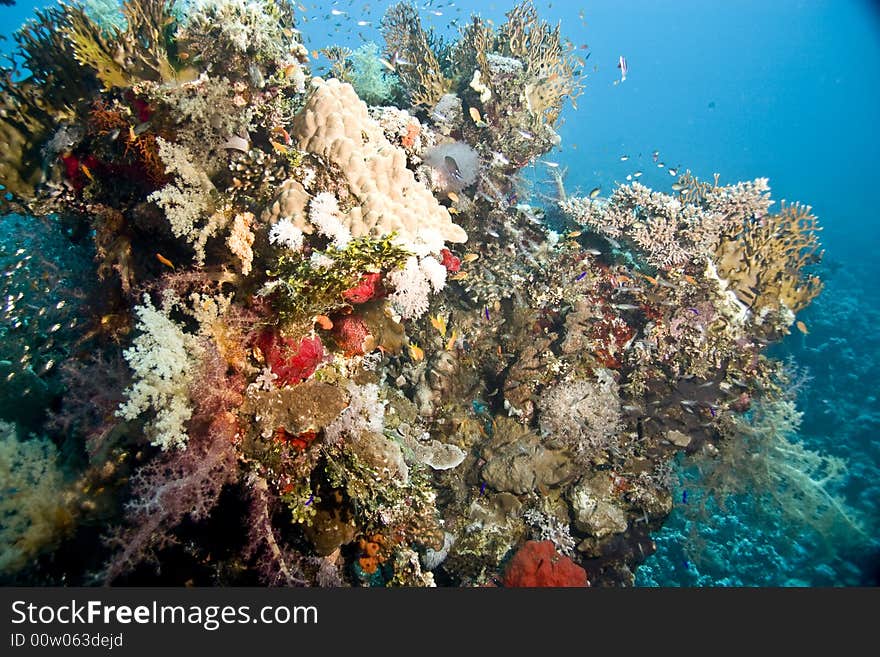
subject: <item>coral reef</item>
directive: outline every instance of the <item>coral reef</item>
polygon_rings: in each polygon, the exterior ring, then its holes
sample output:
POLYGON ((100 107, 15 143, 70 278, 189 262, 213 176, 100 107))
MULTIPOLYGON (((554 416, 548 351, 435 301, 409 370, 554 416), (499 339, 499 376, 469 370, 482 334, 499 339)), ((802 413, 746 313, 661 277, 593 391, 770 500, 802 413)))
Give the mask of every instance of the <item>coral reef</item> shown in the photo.
POLYGON ((718 491, 743 483, 793 511, 812 505, 818 530, 868 531, 836 487, 844 462, 809 450, 791 437, 799 412, 782 394, 787 383, 765 347, 785 336, 820 291, 818 225, 808 207, 789 203, 773 214, 767 180, 720 186, 684 174, 670 195, 636 184, 618 186, 608 198, 565 196, 561 168, 555 186, 559 198, 539 206, 521 172, 558 145, 562 108, 582 93, 582 64, 557 27, 541 21, 531 1, 514 6, 500 26, 474 16, 452 44, 423 28, 415 5, 395 4, 383 19, 384 58, 375 47, 324 49, 333 67, 315 78, 289 2, 128 0, 116 18, 74 5, 44 10, 17 34, 17 65, 0 78, 0 211, 27 213, 36 226, 57 231, 54 251, 76 253, 56 264, 3 245, 5 312, 0 338, 10 346, 0 415, 48 437, 19 440, 4 423, 0 462, 11 520, 4 528, 0 568, 23 580, 114 584, 342 586, 628 586, 656 547, 652 538, 673 510, 674 459, 694 459, 718 491), (43 270, 45 306, 26 302, 43 270), (43 410, 14 406, 17 392, 43 410))

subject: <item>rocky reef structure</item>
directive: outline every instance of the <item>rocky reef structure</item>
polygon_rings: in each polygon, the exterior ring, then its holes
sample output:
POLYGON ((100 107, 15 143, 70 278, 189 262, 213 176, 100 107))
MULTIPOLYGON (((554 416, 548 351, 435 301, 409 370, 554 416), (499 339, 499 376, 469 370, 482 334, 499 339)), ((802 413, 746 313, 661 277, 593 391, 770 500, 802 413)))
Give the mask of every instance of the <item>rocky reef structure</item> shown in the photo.
MULTIPOLYGON (((63 227, 72 247, 94 257, 94 271, 78 300, 87 321, 65 328, 64 367, 46 369, 49 416, 39 443, 4 437, 4 450, 46 463, 39 489, 54 487, 59 503, 4 530, 8 545, 25 536, 27 546, 0 562, 9 581, 358 586, 631 585, 672 505, 670 462, 679 453, 722 459, 746 432, 741 418, 754 403, 779 399, 781 365, 764 354, 822 288, 809 267, 819 258, 816 223, 807 207, 792 205, 773 215, 766 180, 721 187, 682 177, 676 198, 636 185, 619 187, 608 199, 566 197, 546 209, 520 202, 521 169, 561 142, 555 131, 564 102, 583 90, 577 60, 556 29, 541 21, 530 1, 517 5, 497 29, 476 16, 449 47, 424 30, 412 4, 392 6, 383 23, 387 66, 368 61, 379 50, 336 51, 332 77, 312 77, 292 4, 213 0, 176 9, 166 0, 126 0, 120 25, 98 24, 80 7, 46 9, 18 33, 18 59, 28 78, 5 73, 0 111, 2 208, 63 227), (383 95, 364 92, 364 70, 381 71, 390 106, 367 106, 383 95), (60 476, 50 442, 63 446, 69 477, 60 476), (564 237, 546 226, 550 210, 565 222, 564 237)), ((35 478, 13 462, 0 475, 35 478)))

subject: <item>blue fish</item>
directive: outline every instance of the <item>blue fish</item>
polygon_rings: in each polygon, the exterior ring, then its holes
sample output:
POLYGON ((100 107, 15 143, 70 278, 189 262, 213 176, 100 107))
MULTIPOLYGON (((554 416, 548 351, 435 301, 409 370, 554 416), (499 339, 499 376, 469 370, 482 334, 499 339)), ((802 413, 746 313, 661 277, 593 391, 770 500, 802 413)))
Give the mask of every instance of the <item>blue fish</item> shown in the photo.
POLYGON ((314 494, 311 494, 306 503, 305 502, 305 506, 309 506, 312 502, 314 499, 314 494))
POLYGON ((486 320, 490 320, 490 315, 489 310, 487 305, 484 309, 485 318, 486 320))
POLYGON ((687 505, 688 501, 688 493, 687 489, 685 489, 682 494, 682 503, 687 505))
POLYGON ((584 272, 577 276, 575 280, 578 281, 582 280, 587 274, 586 270, 585 272, 584 272))

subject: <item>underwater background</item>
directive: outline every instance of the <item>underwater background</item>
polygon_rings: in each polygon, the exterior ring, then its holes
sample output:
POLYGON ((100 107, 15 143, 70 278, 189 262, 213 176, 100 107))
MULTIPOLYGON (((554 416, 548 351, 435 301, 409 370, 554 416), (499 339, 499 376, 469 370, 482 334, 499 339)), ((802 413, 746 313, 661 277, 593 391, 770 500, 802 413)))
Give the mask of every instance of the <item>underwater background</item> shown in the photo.
MULTIPOLYGON (((794 331, 769 351, 773 357, 792 360, 799 373, 797 407, 803 414, 797 433, 788 437, 817 452, 845 459, 847 468, 843 492, 846 502, 863 517, 865 526, 875 527, 880 520, 880 278, 880 223, 876 215, 876 161, 880 151, 880 13, 873 2, 850 0, 739 0, 728 2, 636 0, 624 3, 609 0, 578 3, 557 1, 534 3, 544 20, 557 23, 586 60, 587 81, 575 109, 568 102, 562 114, 561 145, 542 159, 566 171, 565 189, 578 196, 600 187, 603 195, 632 178, 667 194, 676 179, 671 172, 689 170, 706 181, 718 173, 722 184, 768 176, 774 198, 807 202, 821 222, 824 259, 818 270, 826 288, 799 317, 809 331, 794 331), (620 56, 626 58, 626 79, 621 81, 620 56)), ((791 535, 792 509, 781 509, 744 491, 720 501, 704 497, 700 475, 680 453, 675 471, 674 508, 661 530, 652 535, 658 550, 636 570, 637 586, 845 586, 880 584, 880 552, 872 539, 848 540, 797 527, 797 541, 791 535)), ((391 2, 303 3, 307 22, 298 23, 304 45, 311 51, 335 44, 355 49, 366 41, 382 42, 378 21, 391 2)), ((508 2, 418 2, 424 24, 452 37, 472 12, 502 24, 508 2)), ((13 254, 54 238, 28 235, 27 223, 13 216, 2 218, 3 267, 15 261, 13 254)), ((42 3, 18 2, 0 9, 6 37, 42 3)), ((537 162, 522 173, 539 189, 546 183, 548 166, 537 162)), ((54 282, 75 287, 76 266, 69 264, 69 276, 54 282)), ((312 71, 319 75, 330 66, 318 59, 312 71)), ((44 244, 46 252, 64 251, 62 244, 44 244)))

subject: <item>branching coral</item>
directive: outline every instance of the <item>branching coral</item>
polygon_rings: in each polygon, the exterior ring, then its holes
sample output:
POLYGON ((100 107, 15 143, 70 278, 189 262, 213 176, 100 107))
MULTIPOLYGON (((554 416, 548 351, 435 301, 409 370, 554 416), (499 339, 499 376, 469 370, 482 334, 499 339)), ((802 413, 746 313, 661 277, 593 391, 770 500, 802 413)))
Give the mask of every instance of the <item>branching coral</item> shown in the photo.
POLYGON ((265 0, 196 0, 183 17, 182 26, 177 36, 184 50, 196 59, 210 66, 223 65, 243 76, 249 75, 256 76, 261 66, 286 60, 292 53, 304 60, 306 52, 299 42, 294 27, 294 14, 293 3, 283 0, 270 2, 265 0))
POLYGON ((804 308, 821 292, 822 284, 818 276, 807 274, 805 269, 821 260, 817 233, 820 229, 810 207, 797 204, 782 205, 779 213, 747 217, 741 224, 741 232, 729 234, 718 245, 716 255, 719 274, 727 280, 739 298, 759 312, 778 310, 780 304, 790 312, 797 312, 804 308))
POLYGON ((78 6, 65 6, 67 24, 61 29, 64 36, 71 42, 76 59, 85 66, 92 69, 107 89, 130 86, 140 80, 170 82, 178 79, 178 71, 172 64, 169 53, 173 48, 172 39, 173 29, 169 29, 176 19, 172 11, 173 3, 168 0, 126 0, 122 9, 126 28, 122 31, 113 28, 109 37, 105 28, 95 23, 83 8, 78 6))
POLYGON ((431 46, 431 38, 422 26, 416 7, 406 2, 401 2, 388 9, 382 20, 382 29, 386 44, 386 57, 397 64, 396 71, 409 95, 412 105, 428 108, 433 107, 451 87, 451 81, 445 77, 437 56, 431 46))
POLYGON ((559 25, 552 29, 546 22, 539 20, 537 12, 531 0, 526 0, 506 14, 507 20, 499 30, 498 41, 502 48, 501 54, 514 58, 522 62, 526 72, 531 79, 524 89, 530 111, 542 122, 553 124, 557 121, 561 109, 562 99, 567 97, 573 100, 582 92, 577 71, 578 63, 563 47, 559 25))
POLYGON ((790 325, 796 312, 805 307, 822 289, 818 277, 807 273, 807 268, 820 260, 817 220, 806 206, 785 204, 777 214, 768 214, 771 202, 766 178, 724 186, 701 183, 688 173, 678 184, 679 198, 653 191, 638 183, 617 187, 608 200, 570 197, 560 203, 561 210, 576 221, 613 240, 625 240, 652 267, 662 270, 684 272, 689 266, 707 270, 705 276, 719 284, 722 290, 731 289, 740 302, 755 312, 757 323, 762 323, 768 313, 773 317, 767 324, 771 331, 790 325))

